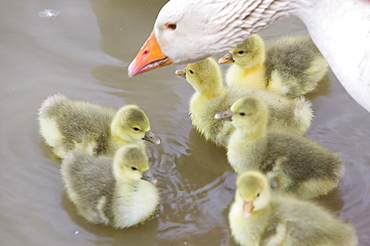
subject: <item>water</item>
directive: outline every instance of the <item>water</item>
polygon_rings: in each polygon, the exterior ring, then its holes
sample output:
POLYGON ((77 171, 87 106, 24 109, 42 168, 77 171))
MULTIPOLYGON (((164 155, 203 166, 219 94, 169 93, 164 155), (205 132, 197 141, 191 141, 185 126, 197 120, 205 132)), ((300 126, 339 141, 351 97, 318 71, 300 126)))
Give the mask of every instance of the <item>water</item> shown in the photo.
MULTIPOLYGON (((116 0, 49 1, 45 0, 31 1, 22 0, 14 1, 0 0, 0 110, 1 114, 0 137, 0 188, 0 245, 198 245, 236 245, 230 237, 227 220, 228 209, 233 197, 235 175, 227 163, 224 150, 206 141, 193 130, 188 115, 188 101, 193 91, 192 87, 183 79, 174 74, 175 69, 183 66, 169 66, 129 79, 127 75, 127 67, 151 31, 156 16, 160 8, 166 1, 116 0), (148 145, 150 164, 157 179, 161 197, 160 213, 143 225, 123 230, 88 223, 79 215, 64 193, 60 170, 60 161, 53 157, 49 148, 43 144, 38 133, 37 109, 47 96, 58 92, 76 98, 85 99, 109 106, 118 107, 126 103, 135 103, 141 106, 150 118, 152 129, 162 140, 162 145, 148 145)), ((330 71, 329 77, 322 82, 318 92, 309 95, 316 115, 308 135, 333 151, 341 152, 346 162, 346 172, 338 190, 318 200, 345 221, 353 223, 356 228, 361 245, 370 245, 370 196, 369 192, 370 170, 370 114, 358 106, 348 95, 330 71)), ((269 39, 288 33, 305 33, 305 28, 298 19, 291 18, 265 30, 262 34, 269 39)))

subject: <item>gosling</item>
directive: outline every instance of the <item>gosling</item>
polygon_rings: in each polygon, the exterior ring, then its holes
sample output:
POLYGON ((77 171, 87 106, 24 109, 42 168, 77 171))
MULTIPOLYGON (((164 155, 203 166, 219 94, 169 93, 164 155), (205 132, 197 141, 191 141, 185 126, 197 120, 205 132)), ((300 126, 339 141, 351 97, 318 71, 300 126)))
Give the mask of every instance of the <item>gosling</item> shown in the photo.
POLYGON ((159 145, 160 141, 151 131, 149 120, 144 111, 136 105, 125 105, 118 110, 116 110, 85 101, 79 100, 72 100, 61 94, 56 94, 48 97, 42 104, 38 113, 40 132, 47 145, 53 148, 53 153, 62 159, 64 158, 68 151, 75 149, 81 150, 92 155, 108 155, 112 156, 120 146, 131 143, 139 143, 143 144, 143 139, 159 145))
POLYGON ((236 129, 231 136, 227 148, 227 159, 236 172, 240 174, 248 170, 259 170, 266 174, 271 185, 274 189, 294 194, 304 199, 308 199, 324 195, 336 188, 342 178, 344 171, 344 165, 339 153, 333 153, 309 138, 285 131, 277 130, 268 128, 268 117, 269 111, 265 102, 257 96, 252 95, 240 99, 233 104, 230 110, 217 114, 215 117, 219 119, 231 119, 233 124, 236 129))
POLYGON ((247 39, 241 44, 230 50, 230 53, 219 59, 219 63, 233 63, 227 71, 226 76, 227 85, 243 88, 262 90, 267 90, 291 98, 295 98, 314 91, 319 83, 327 73, 328 69, 328 64, 309 36, 286 36, 266 45, 263 39, 257 33, 247 39))
POLYGON ((331 214, 321 207, 312 202, 299 200, 293 197, 280 194, 275 194, 270 191, 270 186, 265 176, 257 171, 248 171, 238 176, 236 183, 237 187, 235 194, 235 199, 231 206, 229 213, 229 222, 232 235, 237 243, 241 245, 255 246, 268 245, 274 246, 281 245, 288 245, 311 246, 315 245, 338 246, 353 246, 357 245, 357 239, 355 231, 353 227, 338 220, 331 214))
POLYGON ((62 163, 61 174, 64 181, 67 195, 76 206, 78 213, 91 223, 98 224, 102 224, 119 228, 125 228, 130 227, 145 221, 154 213, 159 203, 159 195, 155 185, 157 181, 150 172, 148 164, 148 159, 145 153, 145 149, 139 145, 130 144, 122 146, 118 149, 114 157, 102 156, 95 157, 79 150, 74 150, 68 153, 62 163))

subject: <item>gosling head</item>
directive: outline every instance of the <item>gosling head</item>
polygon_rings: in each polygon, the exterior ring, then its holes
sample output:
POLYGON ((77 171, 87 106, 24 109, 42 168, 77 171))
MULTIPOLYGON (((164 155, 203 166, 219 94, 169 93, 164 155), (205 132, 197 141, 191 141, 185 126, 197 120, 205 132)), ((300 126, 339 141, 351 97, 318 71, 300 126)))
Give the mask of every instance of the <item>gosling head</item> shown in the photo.
POLYGON ((235 201, 241 205, 240 210, 246 219, 254 213, 264 208, 268 205, 270 198, 270 187, 265 175, 257 171, 247 171, 238 176, 236 183, 237 187, 235 195, 235 201))
POLYGON ((250 95, 237 100, 231 107, 230 110, 225 111, 217 114, 215 116, 216 119, 228 120, 232 120, 232 123, 237 129, 253 131, 253 130, 265 127, 267 125, 268 117, 268 108, 266 104, 263 100, 258 97, 253 95, 250 95))
POLYGON ((145 180, 155 184, 158 182, 153 176, 149 169, 148 158, 143 147, 139 145, 129 144, 130 145, 125 145, 118 149, 115 155, 114 160, 114 174, 117 180, 123 179, 126 180, 130 180, 134 181, 145 180))
POLYGON ((265 58, 265 51, 264 42, 262 38, 258 35, 252 35, 251 37, 245 40, 245 41, 229 51, 230 52, 225 55, 217 61, 221 64, 226 63, 234 63, 239 66, 248 67, 246 68, 251 68, 263 62, 265 58))
POLYGON ((218 93, 222 86, 222 75, 220 67, 215 60, 211 57, 210 57, 200 62, 194 63, 190 63, 183 69, 176 70, 176 74, 185 78, 186 78, 189 83, 193 86, 195 90, 201 93, 213 94, 218 93))
POLYGON ((150 123, 148 118, 144 111, 136 105, 125 105, 118 110, 112 122, 112 134, 113 136, 125 141, 127 143, 131 143, 136 141, 145 140, 155 144, 160 144, 160 139, 156 137, 154 133, 150 129, 150 123))

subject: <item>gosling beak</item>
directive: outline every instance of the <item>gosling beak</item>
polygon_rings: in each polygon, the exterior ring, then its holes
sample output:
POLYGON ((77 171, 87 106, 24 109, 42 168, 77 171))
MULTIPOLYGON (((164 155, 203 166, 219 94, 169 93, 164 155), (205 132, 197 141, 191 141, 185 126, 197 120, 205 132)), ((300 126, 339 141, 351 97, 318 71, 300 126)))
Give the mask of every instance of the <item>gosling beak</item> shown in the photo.
POLYGON ((179 69, 175 71, 175 74, 180 76, 186 79, 186 70, 184 67, 183 69, 179 69))
POLYGON ((244 202, 243 207, 243 216, 244 218, 248 218, 251 214, 252 213, 254 208, 253 203, 254 202, 244 202))
POLYGON ((152 172, 151 174, 150 170, 147 170, 143 172, 142 175, 141 179, 145 180, 154 184, 157 184, 158 182, 158 180, 154 178, 152 172))
POLYGON ((218 113, 215 115, 215 119, 223 120, 232 121, 232 116, 233 114, 231 110, 228 110, 220 113, 218 113))
POLYGON ((161 67, 171 64, 172 62, 161 50, 156 38, 154 31, 153 31, 140 50, 137 55, 131 63, 128 68, 128 76, 130 77, 161 67))
POLYGON ((218 60, 219 65, 220 64, 229 63, 234 63, 234 61, 233 57, 231 53, 227 53, 227 54, 223 56, 223 57, 218 60))
POLYGON ((160 144, 160 142, 161 142, 159 138, 155 136, 155 134, 150 130, 149 130, 145 132, 145 136, 142 139, 150 142, 156 144, 160 144))

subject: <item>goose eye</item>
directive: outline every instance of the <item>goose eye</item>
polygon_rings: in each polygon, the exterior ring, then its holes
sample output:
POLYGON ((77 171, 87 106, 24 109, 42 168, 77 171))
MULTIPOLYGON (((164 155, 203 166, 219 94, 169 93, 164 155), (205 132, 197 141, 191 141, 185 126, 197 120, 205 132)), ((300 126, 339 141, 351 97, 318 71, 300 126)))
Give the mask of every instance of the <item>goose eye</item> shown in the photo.
POLYGON ((243 112, 239 113, 239 115, 243 116, 247 115, 243 112))
POLYGON ((137 127, 133 127, 133 130, 137 131, 141 130, 137 127))
POLYGON ((131 167, 131 169, 135 171, 138 170, 136 167, 131 167))
POLYGON ((237 53, 241 55, 245 53, 245 51, 241 50, 237 52, 237 53))
POLYGON ((176 30, 177 25, 174 23, 167 23, 166 26, 167 29, 176 30))
POLYGON ((259 197, 260 195, 260 193, 257 193, 256 197, 259 197))
POLYGON ((190 73, 193 74, 194 74, 193 70, 189 70, 190 73))

